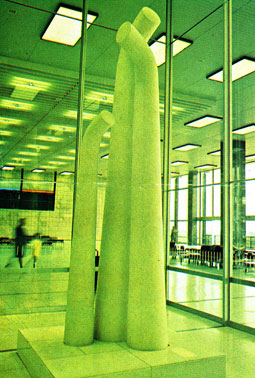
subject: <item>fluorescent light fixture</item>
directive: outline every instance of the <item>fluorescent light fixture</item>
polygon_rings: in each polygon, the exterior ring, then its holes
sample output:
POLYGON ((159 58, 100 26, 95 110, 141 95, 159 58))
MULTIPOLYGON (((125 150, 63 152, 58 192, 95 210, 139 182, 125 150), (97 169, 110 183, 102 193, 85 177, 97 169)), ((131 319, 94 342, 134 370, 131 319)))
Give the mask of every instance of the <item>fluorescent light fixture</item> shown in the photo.
POLYGON ((69 175, 74 174, 74 172, 68 171, 64 171, 58 174, 63 175, 69 175))
POLYGON ((197 166, 193 168, 200 169, 209 169, 210 168, 217 167, 217 165, 209 164, 204 164, 206 165, 197 166))
MULTIPOLYGON (((248 57, 242 57, 242 58, 232 64, 232 81, 238 80, 239 79, 255 71, 255 61, 252 59, 248 57)), ((223 69, 220 69, 220 70, 206 77, 208 78, 208 79, 216 81, 223 82, 223 69)))
POLYGON ((28 158, 19 157, 15 157, 10 159, 18 162, 22 161, 23 162, 28 162, 32 160, 28 158))
POLYGON ((100 147, 103 148, 108 146, 110 144, 106 143, 100 143, 100 147))
POLYGON ((75 157, 71 156, 58 156, 57 158, 65 160, 75 160, 75 157))
POLYGON ((3 136, 9 136, 13 134, 11 131, 4 130, 0 130, 0 135, 3 136))
POLYGON ((182 164, 186 164, 189 162, 187 161, 174 161, 170 163, 172 164, 171 165, 175 166, 184 165, 182 164))
POLYGON ((197 148, 201 147, 201 145, 191 144, 187 144, 173 148, 173 150, 183 151, 187 151, 197 148))
POLYGON ((25 111, 30 111, 35 106, 32 104, 26 103, 10 100, 2 99, 0 102, 0 106, 5 108, 18 110, 25 111))
POLYGON ((10 81, 11 86, 15 86, 21 87, 25 90, 32 90, 41 91, 45 91, 52 85, 49 83, 40 81, 28 78, 18 77, 16 77, 16 76, 12 78, 11 83, 10 81))
POLYGON ((108 159, 109 158, 109 154, 106 154, 100 157, 103 159, 108 159))
POLYGON ((29 144, 25 146, 28 148, 39 150, 44 150, 49 149, 49 146, 41 145, 33 144, 29 144))
POLYGON ((14 86, 14 89, 11 95, 12 98, 17 98, 32 101, 38 93, 40 91, 46 91, 51 85, 52 84, 48 83, 28 78, 20 77, 15 77, 17 76, 13 77, 10 83, 11 86, 14 86))
POLYGON ((10 124, 14 125, 18 125, 18 124, 22 123, 22 121, 17 119, 10 118, 4 117, 0 117, 0 124, 6 125, 10 125, 10 124))
POLYGON ((245 156, 245 160, 255 160, 255 154, 251 154, 253 155, 249 155, 245 156))
MULTIPOLYGON (((70 118, 74 118, 77 119, 77 111, 71 110, 67 111, 63 114, 63 115, 70 118)), ((90 120, 94 119, 96 116, 96 114, 88 113, 84 112, 83 115, 83 119, 90 120)))
POLYGON ((31 171, 31 172, 36 173, 40 173, 45 172, 45 169, 40 168, 36 168, 32 170, 31 171))
POLYGON ((67 162, 54 161, 50 161, 47 163, 55 165, 65 165, 66 163, 67 162))
POLYGON ((57 167, 56 166, 46 165, 42 165, 41 168, 46 169, 57 169, 57 167))
POLYGON ((113 103, 113 94, 105 93, 106 92, 101 92, 91 91, 86 97, 86 99, 107 103, 113 103))
POLYGON ((201 117, 192 121, 188 122, 183 125, 188 126, 199 128, 215 123, 223 119, 221 118, 223 117, 219 117, 207 115, 202 117, 201 117))
POLYGON ((63 140, 62 138, 44 135, 45 136, 41 135, 43 136, 37 136, 35 139, 43 141, 54 142, 59 142, 63 140))
POLYGON ((13 166, 8 165, 4 165, 1 169, 3 170, 7 170, 10 171, 15 169, 15 167, 13 166))
POLYGON ((1 145, 5 143, 4 141, 0 141, 0 145, 1 145))
POLYGON ((72 127, 63 125, 52 125, 48 127, 50 128, 48 129, 56 131, 69 132, 74 132, 76 131, 76 127, 72 127))
MULTIPOLYGON (((78 10, 71 9, 63 6, 60 6, 57 11, 43 35, 41 39, 45 40, 58 43, 63 44, 70 46, 74 46, 81 37, 81 30, 82 22, 81 24, 82 16, 82 12, 78 10)), ((98 15, 89 11, 87 15, 87 29, 94 22, 98 15)))
POLYGON ((179 175, 179 172, 175 172, 171 171, 171 174, 174 175, 179 175))
POLYGON ((252 125, 247 125, 240 128, 238 128, 232 131, 235 134, 242 135, 250 133, 255 131, 255 124, 250 124, 252 125))
POLYGON ((75 149, 71 149, 67 152, 71 153, 75 153, 76 150, 75 149))
POLYGON ((20 155, 31 156, 37 156, 40 154, 36 152, 25 151, 21 151, 17 153, 20 155))
POLYGON ((108 131, 104 133, 103 136, 105 138, 110 138, 111 134, 110 131, 108 131))
MULTIPOLYGON (((185 111, 185 109, 181 107, 173 105, 172 108, 172 114, 177 114, 177 112, 181 112, 185 111)), ((164 104, 159 103, 161 104, 159 104, 159 109, 160 113, 164 113, 164 104)))
MULTIPOLYGON (((150 47, 155 57, 157 66, 160 66, 165 63, 165 53, 166 35, 167 34, 163 33, 156 40, 156 41, 151 44, 150 47)), ((192 41, 184 39, 178 39, 178 37, 174 37, 173 42, 173 56, 177 55, 179 53, 192 44, 192 41)))
MULTIPOLYGON (((16 162, 14 163, 16 168, 16 166, 23 166, 25 166, 23 165, 25 164, 16 162)), ((13 163, 14 162, 10 163, 7 163, 7 165, 12 165, 13 163)))
POLYGON ((207 153, 207 155, 220 156, 221 154, 221 150, 217 150, 207 153))

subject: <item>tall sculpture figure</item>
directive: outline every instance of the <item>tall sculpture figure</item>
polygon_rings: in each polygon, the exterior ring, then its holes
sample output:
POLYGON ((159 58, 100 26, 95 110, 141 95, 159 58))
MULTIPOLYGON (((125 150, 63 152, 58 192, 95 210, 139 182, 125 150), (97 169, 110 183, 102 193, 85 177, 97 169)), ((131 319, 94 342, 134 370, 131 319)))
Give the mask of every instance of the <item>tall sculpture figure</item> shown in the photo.
POLYGON ((126 340, 131 347, 144 350, 153 350, 164 349, 167 345, 166 311, 165 307, 161 197, 159 101, 158 90, 158 78, 156 62, 147 42, 160 23, 158 16, 148 8, 143 8, 132 25, 128 23, 123 24, 117 34, 117 42, 122 47, 117 68, 113 113, 115 120, 111 133, 111 142, 108 172, 108 185, 106 195, 97 298, 96 303, 95 337, 107 341, 115 341, 126 340))
POLYGON ((92 344, 94 337, 94 291, 95 269, 95 250, 96 228, 97 190, 98 155, 100 143, 103 133, 113 124, 113 118, 112 114, 106 111, 102 111, 89 125, 84 135, 81 147, 79 171, 77 177, 77 184, 73 230, 69 279, 66 317, 64 341, 66 344, 78 346, 92 344))

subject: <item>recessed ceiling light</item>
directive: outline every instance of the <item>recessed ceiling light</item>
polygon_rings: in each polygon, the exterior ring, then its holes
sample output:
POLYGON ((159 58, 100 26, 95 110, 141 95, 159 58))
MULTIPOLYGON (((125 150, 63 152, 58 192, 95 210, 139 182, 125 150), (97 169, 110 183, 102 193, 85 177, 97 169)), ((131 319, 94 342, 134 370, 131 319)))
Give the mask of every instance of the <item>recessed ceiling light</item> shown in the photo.
POLYGON ((22 123, 22 121, 17 119, 15 119, 4 117, 0 117, 0 124, 1 124, 5 125, 4 124, 8 125, 10 124, 17 125, 21 123, 22 123))
POLYGON ((75 160, 75 157, 71 156, 58 156, 59 159, 68 160, 75 160))
POLYGON ((249 155, 245 156, 245 160, 254 160, 255 158, 255 154, 251 154, 253 155, 249 155))
POLYGON ((43 141, 54 142, 59 142, 63 140, 62 138, 50 136, 37 136, 35 139, 43 141))
POLYGON ((32 160, 28 158, 18 157, 14 157, 10 159, 18 162, 28 162, 32 160))
POLYGON ((31 172, 36 173, 40 173, 45 172, 45 169, 40 168, 36 168, 32 170, 31 171, 31 172))
POLYGON ((188 122, 183 125, 188 126, 199 128, 212 124, 221 120, 222 120, 222 117, 219 117, 207 115, 202 117, 201 117, 192 121, 188 122))
POLYGON ((183 151, 187 151, 197 148, 201 147, 201 145, 191 144, 187 144, 173 148, 173 150, 183 151))
POLYGON ((35 106, 32 104, 20 102, 15 101, 11 100, 2 99, 0 103, 1 106, 8 109, 23 110, 28 111, 33 110, 31 109, 35 106))
MULTIPOLYGON (((67 117, 74 118, 76 119, 77 117, 77 111, 71 110, 67 111, 63 114, 63 115, 67 117)), ((84 112, 83 115, 83 119, 90 120, 94 119, 96 116, 96 114, 95 114, 84 112)))
POLYGON ((113 94, 105 93, 106 92, 101 92, 91 91, 86 97, 86 99, 107 103, 113 103, 113 94))
POLYGON ((69 175, 74 174, 74 172, 68 171, 64 171, 59 174, 61 175, 69 175))
POLYGON ((51 164, 56 165, 66 165, 66 162, 54 161, 50 161, 47 163, 51 164))
POLYGON ((70 132, 74 132, 76 131, 76 127, 72 127, 63 125, 52 125, 48 127, 50 128, 48 129, 56 131, 70 132))
MULTIPOLYGON (((15 161, 14 165, 15 163, 15 167, 18 166, 24 166, 24 164, 23 163, 19 163, 15 161)), ((10 163, 7 163, 7 165, 12 165, 13 163, 14 162, 10 163)))
POLYGON ((235 134, 242 135, 250 133, 255 131, 255 125, 253 124, 245 126, 244 126, 240 128, 238 128, 232 131, 235 134))
POLYGON ((206 165, 197 166, 193 168, 200 169, 209 169, 210 168, 217 167, 217 165, 209 164, 204 164, 206 165))
POLYGON ((221 150, 217 150, 207 153, 207 155, 220 156, 221 154, 221 150))
POLYGON ((71 149, 67 152, 71 153, 75 153, 76 150, 75 149, 71 149))
POLYGON ((15 167, 13 166, 7 165, 5 165, 0 169, 5 170, 9 170, 10 171, 15 169, 15 167))
POLYGON ((103 136, 105 138, 110 138, 111 134, 111 133, 112 132, 108 131, 104 133, 103 136))
POLYGON ((110 144, 106 143, 100 143, 100 147, 103 148, 108 146, 110 144))
MULTIPOLYGON (((237 61, 232 64, 232 81, 234 81, 243 77, 255 71, 255 61, 248 57, 243 57, 237 61)), ((223 71, 221 68, 220 70, 206 77, 209 79, 221 82, 223 82, 223 71)))
POLYGON ((11 83, 10 81, 11 86, 14 86, 23 87, 24 91, 25 89, 30 90, 45 91, 52 85, 49 83, 40 81, 22 77, 16 77, 16 76, 12 78, 11 83))
POLYGON ((5 143, 4 141, 0 141, 0 145, 1 145, 5 143))
POLYGON ((37 156, 40 154, 36 152, 25 151, 21 151, 17 153, 20 155, 31 156, 37 156))
POLYGON ((50 148, 49 146, 41 145, 34 144, 30 144, 25 146, 28 148, 30 148, 40 150, 40 149, 45 150, 50 148))
POLYGON ((11 131, 4 130, 0 130, 0 135, 3 136, 9 136, 13 134, 11 131))
POLYGON ((108 159, 109 158, 109 154, 106 154, 100 157, 103 159, 108 159))
POLYGON ((189 162, 187 161, 174 161, 170 163, 172 164, 171 165, 176 166, 183 165, 181 164, 186 164, 189 162))
MULTIPOLYGON (((60 6, 56 13, 59 15, 55 15, 44 33, 41 39, 45 40, 58 43, 63 44, 70 46, 74 46, 81 37, 81 27, 82 13, 81 11, 68 8, 60 6)), ((87 29, 94 22, 98 15, 89 11, 87 15, 87 29)))
MULTIPOLYGON (((163 33, 156 40, 156 41, 151 44, 150 47, 155 57, 157 66, 160 66, 165 63, 165 53, 166 35, 167 34, 163 33)), ((173 42, 173 56, 177 55, 179 53, 192 44, 192 41, 191 41, 184 39, 179 39, 178 37, 174 37, 173 42)))

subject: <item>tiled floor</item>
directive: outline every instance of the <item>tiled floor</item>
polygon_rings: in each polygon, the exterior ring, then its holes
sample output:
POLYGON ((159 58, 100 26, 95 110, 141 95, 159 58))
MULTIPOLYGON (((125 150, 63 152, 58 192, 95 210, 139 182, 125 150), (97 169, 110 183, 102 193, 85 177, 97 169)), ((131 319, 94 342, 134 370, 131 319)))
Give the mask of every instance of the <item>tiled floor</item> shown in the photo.
MULTIPOLYGON (((0 270, 0 378, 21 378, 29 376, 15 351, 17 347, 17 329, 22 328, 39 327, 64 324, 68 272, 44 272, 13 269, 13 270, 0 270)), ((209 320, 170 307, 168 308, 169 342, 174 348, 184 349, 200 355, 207 351, 211 351, 225 354, 227 359, 227 378, 251 378, 255 376, 254 369, 255 347, 255 336, 229 328, 222 327, 218 324, 209 320)), ((254 301, 251 294, 245 301, 242 297, 242 305, 254 319, 254 301)), ((195 297, 189 297, 192 290, 203 292, 202 284, 197 282, 197 287, 186 285, 186 295, 181 299, 193 301, 195 297)), ((213 297, 215 288, 207 286, 213 297)), ((214 377, 217 378, 217 370, 214 377)))

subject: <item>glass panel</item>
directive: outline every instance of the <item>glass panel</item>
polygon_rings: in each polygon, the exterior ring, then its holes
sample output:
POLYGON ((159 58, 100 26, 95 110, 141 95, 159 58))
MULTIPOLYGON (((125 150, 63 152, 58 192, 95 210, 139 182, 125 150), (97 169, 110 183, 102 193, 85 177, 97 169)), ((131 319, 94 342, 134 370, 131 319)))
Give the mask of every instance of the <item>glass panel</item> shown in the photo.
POLYGON ((184 189, 178 191, 178 219, 183 220, 187 220, 188 216, 188 190, 184 189))
POLYGON ((220 281, 173 271, 168 271, 169 289, 167 299, 174 302, 220 317, 222 317, 222 282, 220 281))
POLYGON ((231 288, 231 319, 232 321, 246 325, 250 327, 255 327, 255 318, 254 314, 255 302, 255 288, 253 287, 242 285, 231 283, 230 290, 231 288))
POLYGON ((249 181, 246 181, 245 186, 245 196, 246 194, 245 201, 245 208, 246 216, 252 215, 250 216, 255 216, 255 203, 254 199, 255 189, 255 181, 253 180, 249 181))
POLYGON ((220 191, 221 191, 220 185, 214 185, 213 188, 213 216, 220 216, 221 206, 221 195, 220 191))

